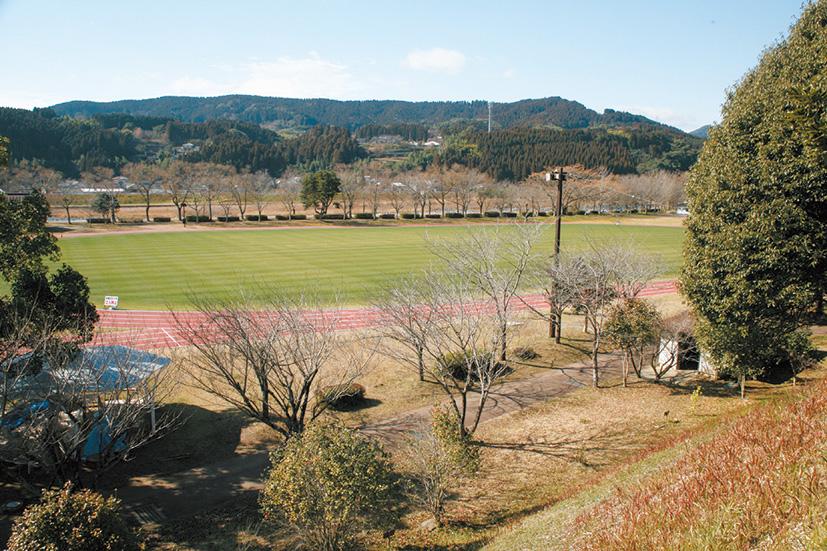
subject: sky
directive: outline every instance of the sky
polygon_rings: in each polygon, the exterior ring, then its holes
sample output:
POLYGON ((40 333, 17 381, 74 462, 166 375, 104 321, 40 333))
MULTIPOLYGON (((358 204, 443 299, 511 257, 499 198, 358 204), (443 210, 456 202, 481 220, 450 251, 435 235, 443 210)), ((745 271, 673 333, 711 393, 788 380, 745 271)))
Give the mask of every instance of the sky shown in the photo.
POLYGON ((0 51, 4 52, 0 80, 0 106, 29 108, 73 100, 107 101, 177 95, 211 96, 235 93, 285 97, 321 97, 337 99, 488 100, 497 102, 552 96, 575 100, 599 112, 606 108, 631 111, 688 131, 718 120, 726 90, 759 61, 762 50, 782 38, 800 13, 802 0, 548 0, 544 1, 370 0, 218 1, 0 0, 0 51))

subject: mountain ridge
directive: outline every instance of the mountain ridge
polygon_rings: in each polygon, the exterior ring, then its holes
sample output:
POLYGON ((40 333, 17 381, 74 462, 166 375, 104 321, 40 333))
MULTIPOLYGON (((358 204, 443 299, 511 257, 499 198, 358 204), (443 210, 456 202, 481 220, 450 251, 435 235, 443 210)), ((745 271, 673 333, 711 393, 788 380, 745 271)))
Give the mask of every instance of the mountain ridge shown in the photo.
MULTIPOLYGON (((235 94, 231 95, 204 97, 194 96, 162 96, 157 98, 120 100, 105 102, 77 100, 56 104, 50 107, 59 115, 86 118, 101 114, 117 113, 134 115, 168 117, 188 122, 203 122, 215 119, 232 119, 284 128, 324 125, 340 126, 352 130, 368 124, 419 123, 433 126, 458 120, 487 121, 489 102, 481 100, 461 101, 353 100, 336 100, 324 98, 289 98, 235 94)), ((606 108, 601 114, 576 101, 551 95, 551 97, 492 103, 494 128, 535 127, 549 126, 571 129, 641 125, 667 129, 684 134, 681 130, 636 114, 606 108)))

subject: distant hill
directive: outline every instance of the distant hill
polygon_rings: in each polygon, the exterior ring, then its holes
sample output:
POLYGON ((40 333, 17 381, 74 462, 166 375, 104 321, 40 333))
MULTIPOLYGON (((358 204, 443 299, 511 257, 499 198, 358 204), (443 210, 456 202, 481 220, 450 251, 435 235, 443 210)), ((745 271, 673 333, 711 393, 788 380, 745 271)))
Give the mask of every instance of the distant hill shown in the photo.
POLYGON ((705 125, 688 133, 698 138, 707 139, 709 131, 712 125, 705 125))
MULTIPOLYGON (((240 95, 229 95, 217 97, 195 97, 169 96, 152 99, 105 102, 73 101, 55 105, 51 108, 59 115, 88 118, 100 114, 117 113, 148 117, 166 117, 188 122, 203 122, 215 119, 231 119, 279 128, 310 127, 320 125, 341 126, 352 131, 368 124, 381 125, 408 123, 433 125, 459 120, 485 120, 488 115, 488 104, 484 101, 439 101, 417 102, 389 100, 344 101, 325 99, 298 99, 240 95)), ((493 104, 493 120, 496 128, 530 127, 556 127, 564 129, 576 129, 641 125, 670 128, 643 116, 607 109, 601 114, 577 102, 556 97, 493 104)))

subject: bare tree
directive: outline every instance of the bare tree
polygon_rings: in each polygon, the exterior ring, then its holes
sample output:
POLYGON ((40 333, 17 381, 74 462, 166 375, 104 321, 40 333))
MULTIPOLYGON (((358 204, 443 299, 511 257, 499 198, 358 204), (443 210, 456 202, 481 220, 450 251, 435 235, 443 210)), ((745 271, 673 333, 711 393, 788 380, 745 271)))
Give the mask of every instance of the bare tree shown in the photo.
POLYGON ((414 206, 414 217, 424 218, 426 206, 431 196, 432 188, 432 183, 429 179, 425 178, 418 174, 410 174, 405 177, 406 184, 409 191, 410 197, 414 206))
POLYGON ((473 169, 465 170, 454 168, 446 173, 446 178, 450 183, 450 187, 453 198, 456 211, 466 215, 472 198, 475 187, 483 180, 483 176, 477 171, 473 169))
POLYGON ((534 246, 543 230, 541 224, 520 223, 498 225, 492 228, 480 228, 468 229, 459 239, 448 239, 431 242, 431 250, 439 258, 444 261, 448 270, 460 275, 478 290, 493 308, 500 331, 499 341, 501 346, 498 356, 502 362, 507 359, 507 334, 515 298, 536 258, 534 254, 534 246))
POLYGON ((576 301, 579 295, 577 289, 579 275, 579 264, 570 256, 562 255, 558 258, 551 258, 537 265, 530 273, 528 287, 541 290, 547 306, 547 310, 543 310, 535 306, 529 301, 520 299, 533 313, 548 324, 548 338, 555 338, 555 342, 559 344, 562 338, 562 321, 565 310, 576 305, 576 301))
POLYGON ((239 212, 239 219, 244 220, 245 213, 248 206, 250 196, 255 176, 249 173, 239 173, 231 178, 230 192, 237 207, 239 212))
POLYGON ((400 211, 404 208, 407 203, 408 198, 406 185, 400 182, 390 182, 388 186, 388 195, 390 204, 395 213, 396 219, 400 218, 400 211))
POLYGON ((26 483, 34 479, 47 480, 49 484, 61 484, 69 480, 80 486, 95 485, 101 473, 118 463, 130 459, 137 449, 158 438, 177 425, 179 415, 167 409, 156 412, 156 408, 174 388, 164 369, 155 370, 160 364, 150 367, 152 355, 124 347, 102 347, 87 349, 68 347, 45 326, 44 338, 25 354, 6 352, 3 360, 4 408, 0 425, 0 459, 7 473, 26 483))
POLYGON ((267 203, 267 201, 273 188, 273 180, 264 170, 250 175, 250 196, 256 209, 258 216, 258 221, 262 221, 262 212, 264 207, 267 203))
POLYGON ((212 395, 250 417, 264 423, 285 436, 302 432, 306 424, 319 416, 332 403, 347 391, 349 386, 366 368, 372 354, 369 346, 353 346, 338 332, 340 321, 334 312, 321 310, 316 302, 303 297, 293 299, 271 295, 259 305, 243 298, 235 300, 215 300, 192 297, 191 304, 200 314, 199 318, 175 314, 176 324, 193 353, 182 360, 194 386, 212 395))
POLYGON ((452 192, 452 181, 443 174, 436 174, 432 181, 434 182, 432 195, 439 205, 441 210, 441 215, 444 219, 446 212, 446 205, 452 192))
POLYGON ((108 195, 109 217, 112 224, 116 224, 116 211, 118 203, 117 198, 120 192, 113 179, 114 175, 114 171, 110 168, 106 167, 94 167, 91 169, 81 174, 82 180, 88 183, 91 187, 101 190, 108 195))
POLYGON ((301 178, 295 174, 287 172, 277 182, 277 197, 282 204, 286 211, 289 219, 296 214, 296 206, 300 204, 301 178))
POLYGON ((451 496, 452 489, 456 487, 458 480, 463 474, 456 461, 448 454, 440 440, 434 435, 432 430, 422 430, 416 432, 412 435, 404 449, 405 462, 414 482, 410 497, 430 514, 438 526, 443 526, 445 519, 445 506, 451 496))
POLYGON ((169 162, 163 171, 163 183, 164 191, 170 195, 170 199, 176 208, 178 220, 184 223, 184 210, 189 196, 191 176, 191 166, 183 161, 178 160, 169 162))
POLYGON ((341 181, 340 190, 341 201, 344 218, 349 219, 353 217, 353 207, 356 201, 358 194, 363 190, 365 183, 364 171, 359 167, 355 167, 348 170, 340 171, 339 176, 341 181))
POLYGON ((128 177, 129 181, 138 188, 144 201, 145 211, 145 221, 150 223, 151 194, 159 186, 160 180, 160 174, 157 167, 143 163, 132 163, 123 167, 121 170, 124 175, 128 177))

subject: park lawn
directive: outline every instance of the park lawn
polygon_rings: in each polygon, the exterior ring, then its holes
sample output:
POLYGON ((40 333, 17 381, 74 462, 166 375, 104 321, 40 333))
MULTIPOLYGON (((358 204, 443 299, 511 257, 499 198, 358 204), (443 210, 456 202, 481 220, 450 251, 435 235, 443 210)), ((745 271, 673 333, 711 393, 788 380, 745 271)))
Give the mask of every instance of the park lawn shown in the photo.
MULTIPOLYGON (((312 293, 325 303, 364 304, 383 285, 402 275, 416 273, 433 261, 425 238, 451 238, 469 230, 464 227, 441 227, 321 228, 121 234, 114 233, 59 240, 63 260, 88 277, 93 302, 101 306, 105 295, 119 295, 121 309, 187 308, 189 293, 218 298, 237 295, 241 289, 253 290, 261 286, 287 294, 312 293)), ((591 243, 614 242, 632 243, 660 258, 664 266, 664 277, 675 277, 680 268, 683 228, 602 224, 565 224, 562 233, 563 250, 579 250, 591 243)), ((542 246, 552 250, 553 228, 550 224, 544 232, 542 246)), ((493 226, 486 226, 483 231, 493 231, 493 226)))

